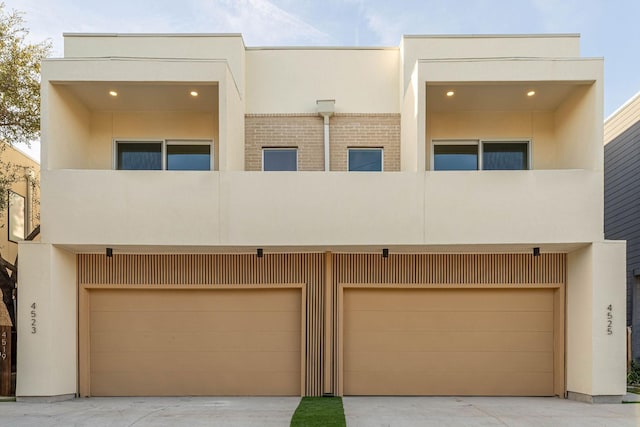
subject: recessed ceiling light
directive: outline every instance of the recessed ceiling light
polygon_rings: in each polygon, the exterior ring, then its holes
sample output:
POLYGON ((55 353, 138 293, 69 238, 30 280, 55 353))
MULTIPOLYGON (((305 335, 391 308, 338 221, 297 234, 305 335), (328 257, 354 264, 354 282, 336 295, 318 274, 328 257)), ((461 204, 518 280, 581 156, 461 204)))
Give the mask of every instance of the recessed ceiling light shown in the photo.
POLYGON ((198 96, 198 92, 196 91, 191 91, 190 94, 191 96, 196 97, 198 96))
POLYGON ((448 97, 452 97, 455 93, 453 90, 449 90, 451 91, 446 92, 446 96, 448 97))
POLYGON ((113 97, 114 97, 118 96, 118 92, 117 92, 113 90, 111 90, 110 92, 109 90, 109 95, 113 97))
POLYGON ((537 93, 533 90, 531 90, 527 92, 527 96, 530 97, 535 95, 537 93))

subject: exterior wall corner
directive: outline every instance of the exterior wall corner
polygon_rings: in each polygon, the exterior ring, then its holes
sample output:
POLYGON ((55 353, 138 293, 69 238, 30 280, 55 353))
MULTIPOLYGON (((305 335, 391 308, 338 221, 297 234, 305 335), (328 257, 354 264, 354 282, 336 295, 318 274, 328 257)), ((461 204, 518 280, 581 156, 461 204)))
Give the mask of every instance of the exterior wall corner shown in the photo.
POLYGON ((20 343, 17 362, 18 372, 16 394, 18 398, 63 396, 77 393, 77 309, 76 260, 75 255, 46 243, 24 243, 19 246, 20 258, 18 292, 18 339, 20 343))

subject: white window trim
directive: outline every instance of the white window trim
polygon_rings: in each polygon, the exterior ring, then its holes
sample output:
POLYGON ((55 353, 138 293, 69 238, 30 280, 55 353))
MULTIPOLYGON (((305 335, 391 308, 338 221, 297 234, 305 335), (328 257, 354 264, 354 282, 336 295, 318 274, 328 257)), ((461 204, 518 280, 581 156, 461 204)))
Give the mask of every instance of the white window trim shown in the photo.
MULTIPOLYGON (((162 167, 161 171, 167 171, 167 145, 210 145, 210 171, 214 171, 215 160, 214 159, 214 144, 213 140, 201 139, 148 139, 126 138, 112 138, 112 170, 118 170, 118 143, 160 143, 161 147, 162 167)), ((200 172, 208 172, 206 171, 198 171, 200 172)))
MULTIPOLYGON (((265 151, 277 151, 294 150, 296 155, 296 161, 295 168, 296 166, 295 172, 299 171, 299 152, 298 147, 262 147, 261 158, 261 171, 265 172, 264 165, 265 164, 264 155, 265 151)), ((282 172, 294 172, 292 171, 279 171, 282 172)), ((277 171, 265 171, 268 172, 279 172, 277 171)))
POLYGON ((454 139, 450 140, 442 139, 432 140, 430 155, 430 170, 435 172, 435 145, 474 145, 478 146, 478 167, 477 171, 484 171, 483 164, 483 143, 527 143, 527 170, 533 170, 532 145, 532 138, 489 138, 487 139, 471 139, 467 140, 459 139, 454 139))
POLYGON ((380 151, 381 155, 381 170, 379 171, 367 171, 370 172, 384 172, 384 148, 382 147, 347 147, 347 171, 350 172, 366 172, 364 171, 351 171, 349 168, 349 160, 351 150, 376 150, 380 151))

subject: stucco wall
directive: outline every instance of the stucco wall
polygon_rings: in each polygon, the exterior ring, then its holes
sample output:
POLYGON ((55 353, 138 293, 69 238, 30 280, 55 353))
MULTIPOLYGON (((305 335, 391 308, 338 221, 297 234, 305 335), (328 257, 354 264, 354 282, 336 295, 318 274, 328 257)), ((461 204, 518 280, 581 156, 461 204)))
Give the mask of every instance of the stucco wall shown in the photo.
POLYGON ((207 59, 224 60, 228 62, 234 79, 239 89, 240 93, 244 93, 245 69, 245 49, 244 42, 240 34, 104 34, 76 34, 70 33, 64 35, 64 58, 146 58, 150 59, 165 58, 198 59, 207 59))
POLYGON ((556 152, 556 141, 554 137, 554 118, 552 112, 517 111, 472 111, 450 112, 431 112, 427 111, 427 140, 429 144, 425 160, 427 169, 431 169, 431 160, 434 140, 460 139, 467 140, 497 139, 518 140, 531 140, 531 169, 562 169, 562 165, 557 161, 556 152))
POLYGON ((384 49, 329 49, 302 48, 296 49, 265 49, 248 49, 246 53, 247 81, 246 114, 263 114, 276 113, 281 114, 316 113, 316 99, 335 99, 335 108, 337 113, 398 113, 400 100, 399 85, 399 52, 398 48, 384 49))
POLYGON ((43 87, 43 110, 47 112, 46 119, 42 125, 42 139, 43 147, 41 165, 46 169, 82 168, 87 159, 89 148, 88 142, 90 135, 90 111, 64 86, 45 83, 43 87))
POLYGON ((404 65, 402 73, 403 88, 407 88, 413 68, 417 60, 421 59, 484 58, 559 58, 578 57, 580 53, 579 46, 580 38, 577 34, 561 35, 554 35, 471 35, 449 36, 403 36, 400 46, 401 52, 401 58, 404 65))
POLYGON ((553 171, 522 171, 387 173, 241 172, 59 170, 43 172, 42 222, 43 228, 42 241, 61 244, 186 245, 204 246, 251 245, 339 245, 488 244, 589 242, 601 238, 601 213, 594 209, 599 206, 590 189, 603 178, 601 173, 581 170, 553 171))
POLYGON ((77 391, 77 306, 76 261, 75 255, 51 245, 34 242, 26 242, 19 245, 20 269, 18 320, 18 333, 19 351, 17 357, 17 396, 45 396, 74 395, 77 391))
POLYGON ((597 242, 568 254, 567 285, 567 321, 566 325, 567 391, 592 396, 624 395, 626 391, 626 362, 625 281, 625 243, 620 241, 597 242))
POLYGON ((598 92, 598 82, 591 85, 582 85, 576 88, 557 110, 554 116, 554 121, 556 125, 556 139, 558 147, 557 154, 557 163, 566 168, 582 168, 598 170, 603 170, 603 157, 602 138, 603 132, 602 117, 602 109, 597 106, 602 103, 597 98, 601 96, 598 92))
POLYGON ((90 116, 90 132, 88 142, 85 143, 87 154, 78 169, 112 169, 114 156, 114 140, 164 140, 197 139, 214 141, 214 157, 217 158, 218 148, 217 131, 215 127, 214 114, 203 112, 190 112, 164 111, 162 112, 93 112, 90 116))
POLYGON ((222 95, 219 101, 220 105, 218 118, 219 153, 218 170, 225 171, 236 171, 243 170, 245 161, 244 158, 245 153, 244 146, 244 121, 245 99, 232 79, 230 70, 226 69, 225 78, 220 85, 220 92, 222 95))

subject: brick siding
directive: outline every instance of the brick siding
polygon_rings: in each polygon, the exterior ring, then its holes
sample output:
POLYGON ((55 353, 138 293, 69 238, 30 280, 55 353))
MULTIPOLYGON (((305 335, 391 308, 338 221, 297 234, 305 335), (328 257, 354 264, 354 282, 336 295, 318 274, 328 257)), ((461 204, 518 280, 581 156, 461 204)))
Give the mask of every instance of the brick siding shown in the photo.
MULTIPOLYGON (((262 147, 298 147, 298 170, 303 171, 320 171, 324 170, 323 125, 323 118, 318 115, 302 114, 298 115, 276 114, 268 114, 262 115, 253 114, 245 116, 245 171, 260 171, 262 167, 262 147)), ((347 171, 347 148, 352 147, 382 147, 384 151, 384 171, 400 171, 400 114, 336 114, 330 118, 330 169, 336 171, 347 171)))

